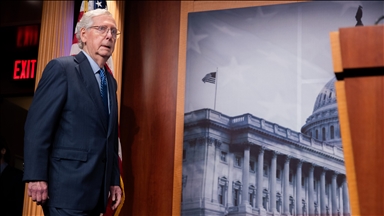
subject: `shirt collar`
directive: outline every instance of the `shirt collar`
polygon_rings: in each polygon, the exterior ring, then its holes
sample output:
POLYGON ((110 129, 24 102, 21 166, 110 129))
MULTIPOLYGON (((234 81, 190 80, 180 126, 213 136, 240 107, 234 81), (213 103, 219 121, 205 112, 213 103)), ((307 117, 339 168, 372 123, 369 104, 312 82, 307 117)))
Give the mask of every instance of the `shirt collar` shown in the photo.
POLYGON ((96 74, 100 69, 100 68, 96 62, 83 50, 81 50, 85 55, 87 58, 90 64, 94 74, 96 74))

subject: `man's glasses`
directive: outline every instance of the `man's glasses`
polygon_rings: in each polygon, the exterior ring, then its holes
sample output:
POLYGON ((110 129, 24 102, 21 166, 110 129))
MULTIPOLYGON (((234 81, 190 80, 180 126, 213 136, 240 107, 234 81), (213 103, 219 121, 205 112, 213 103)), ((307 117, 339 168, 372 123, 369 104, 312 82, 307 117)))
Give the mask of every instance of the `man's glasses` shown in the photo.
POLYGON ((105 36, 108 32, 109 31, 110 31, 113 38, 115 39, 119 38, 120 32, 120 31, 115 28, 110 28, 106 26, 90 26, 92 27, 88 27, 91 28, 96 29, 101 35, 105 36))

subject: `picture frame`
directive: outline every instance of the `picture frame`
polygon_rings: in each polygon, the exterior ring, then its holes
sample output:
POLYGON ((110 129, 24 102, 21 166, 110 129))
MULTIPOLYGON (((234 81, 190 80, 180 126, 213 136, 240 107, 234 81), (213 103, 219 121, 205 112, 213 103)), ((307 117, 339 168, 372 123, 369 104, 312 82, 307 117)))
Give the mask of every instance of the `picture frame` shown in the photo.
MULTIPOLYGON (((225 6, 215 3, 210 2, 206 4, 204 4, 200 2, 194 2, 192 3, 190 2, 185 4, 182 10, 189 11, 186 13, 195 12, 199 12, 215 10, 239 8, 250 6, 265 6, 264 2, 257 2, 261 4, 259 4, 255 5, 255 2, 251 2, 250 4, 246 5, 241 3, 239 4, 233 5, 229 4, 225 6)), ((186 43, 186 39, 187 36, 182 34, 185 30, 186 26, 181 25, 181 32, 180 37, 182 41, 184 41, 185 39, 185 43, 183 42, 181 44, 185 44, 186 43)), ((186 59, 186 56, 180 56, 180 61, 179 68, 182 72, 183 68, 186 68, 186 62, 183 62, 182 59, 186 59)), ((180 23, 184 23, 183 20, 188 19, 183 14, 182 12, 181 18, 182 22, 180 23)), ((186 76, 182 76, 178 79, 182 79, 183 83, 185 83, 186 76)), ((186 184, 184 182, 187 178, 184 176, 182 176, 183 181, 182 185, 186 184)), ((268 5, 276 4, 281 3, 283 3, 281 2, 272 2, 274 3, 268 5)), ((184 45, 180 48, 185 49, 184 45)), ((185 51, 181 54, 184 55, 185 51)), ((283 2, 285 5, 287 2, 283 2)), ((290 3, 296 3, 294 2, 289 2, 290 3)), ((185 89, 185 86, 182 87, 185 89)), ((185 99, 185 95, 183 99, 185 99)), ((182 74, 185 74, 185 70, 184 73, 182 74)), ((330 52, 329 55, 331 55, 330 52)))

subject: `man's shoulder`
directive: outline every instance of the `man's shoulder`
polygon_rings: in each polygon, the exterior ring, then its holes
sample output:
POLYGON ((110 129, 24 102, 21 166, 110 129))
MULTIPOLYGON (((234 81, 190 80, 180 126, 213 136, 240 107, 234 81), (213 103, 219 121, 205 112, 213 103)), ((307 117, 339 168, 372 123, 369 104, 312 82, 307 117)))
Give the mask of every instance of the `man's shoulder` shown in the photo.
POLYGON ((53 65, 57 64, 62 65, 67 65, 75 63, 75 57, 73 56, 60 56, 62 57, 58 57, 50 60, 48 64, 49 65, 53 65))
POLYGON ((58 57, 54 59, 51 60, 54 61, 69 63, 80 62, 84 60, 85 58, 86 60, 86 56, 81 52, 76 55, 71 55, 58 57))

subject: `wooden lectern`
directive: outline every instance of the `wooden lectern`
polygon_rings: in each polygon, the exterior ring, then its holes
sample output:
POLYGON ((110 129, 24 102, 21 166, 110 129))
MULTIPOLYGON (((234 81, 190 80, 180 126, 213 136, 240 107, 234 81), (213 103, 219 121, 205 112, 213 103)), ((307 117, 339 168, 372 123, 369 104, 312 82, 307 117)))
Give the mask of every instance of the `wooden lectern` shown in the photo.
POLYGON ((349 191, 351 215, 367 215, 371 216, 380 215, 384 215, 384 103, 384 25, 364 26, 348 28, 340 28, 338 32, 331 32, 330 34, 334 71, 338 81, 335 83, 338 105, 342 142, 346 167, 347 179, 349 191))

